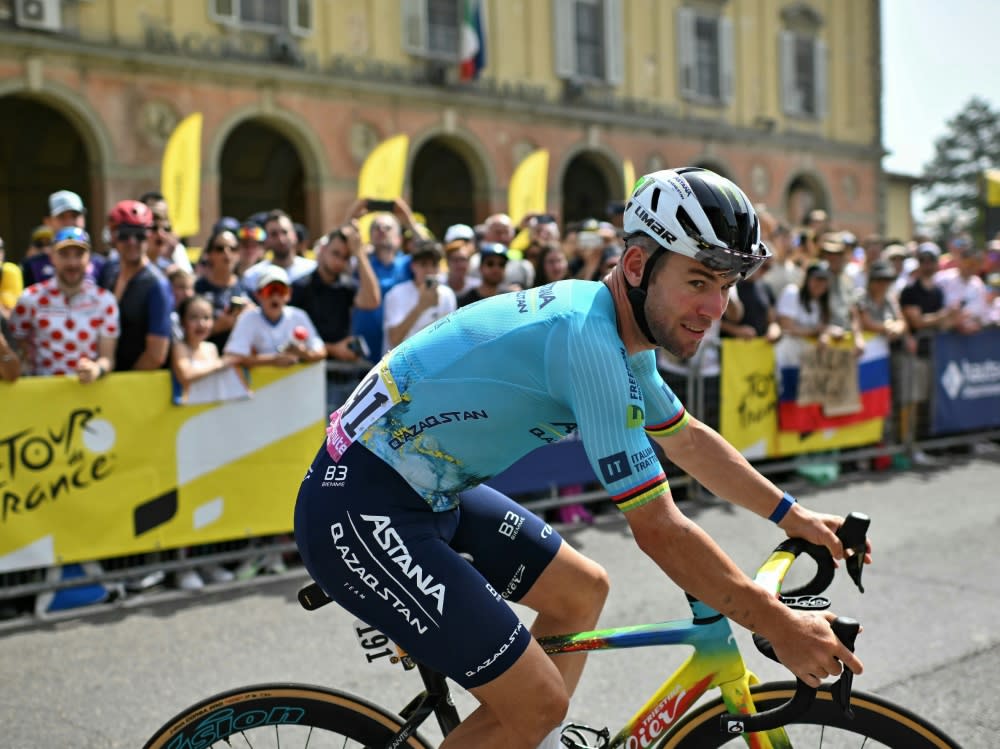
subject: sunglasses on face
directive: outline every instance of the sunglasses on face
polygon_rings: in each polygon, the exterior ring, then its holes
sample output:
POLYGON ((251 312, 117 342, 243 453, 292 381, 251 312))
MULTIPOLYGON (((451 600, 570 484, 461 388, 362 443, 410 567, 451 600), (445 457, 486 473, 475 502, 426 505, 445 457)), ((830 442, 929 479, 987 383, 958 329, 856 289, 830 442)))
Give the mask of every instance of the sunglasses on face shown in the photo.
POLYGON ((138 227, 124 227, 118 229, 117 234, 118 240, 123 242, 133 240, 138 241, 142 241, 146 239, 148 235, 148 231, 144 228, 138 227))
POLYGON ((218 252, 235 251, 237 246, 232 245, 224 244, 212 244, 209 249, 210 252, 218 252))
POLYGON ((258 291, 258 295, 262 298, 266 299, 274 297, 282 297, 288 292, 288 287, 281 283, 275 282, 265 286, 258 291))

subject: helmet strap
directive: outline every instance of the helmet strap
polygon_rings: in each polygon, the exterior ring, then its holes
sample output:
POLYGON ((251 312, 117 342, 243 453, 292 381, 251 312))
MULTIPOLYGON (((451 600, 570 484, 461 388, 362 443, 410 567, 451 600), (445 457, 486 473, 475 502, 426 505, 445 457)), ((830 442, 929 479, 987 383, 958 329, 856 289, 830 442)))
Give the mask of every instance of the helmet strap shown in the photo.
POLYGON ((647 291, 653 270, 660 257, 668 251, 664 248, 660 247, 650 255, 645 265, 642 277, 638 286, 633 286, 625 279, 627 287, 627 297, 630 303, 635 321, 643 334, 652 345, 659 345, 653 336, 646 317, 645 304, 647 297, 647 291))

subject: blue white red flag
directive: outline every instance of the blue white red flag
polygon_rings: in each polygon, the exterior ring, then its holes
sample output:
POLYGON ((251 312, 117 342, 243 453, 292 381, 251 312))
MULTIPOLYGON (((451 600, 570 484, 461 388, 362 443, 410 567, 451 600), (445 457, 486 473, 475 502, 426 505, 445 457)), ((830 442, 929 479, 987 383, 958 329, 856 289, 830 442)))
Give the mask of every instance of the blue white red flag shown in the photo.
POLYGON ((465 12, 461 29, 460 46, 460 78, 464 81, 469 81, 477 79, 486 63, 486 44, 484 28, 483 5, 483 0, 465 0, 465 12))

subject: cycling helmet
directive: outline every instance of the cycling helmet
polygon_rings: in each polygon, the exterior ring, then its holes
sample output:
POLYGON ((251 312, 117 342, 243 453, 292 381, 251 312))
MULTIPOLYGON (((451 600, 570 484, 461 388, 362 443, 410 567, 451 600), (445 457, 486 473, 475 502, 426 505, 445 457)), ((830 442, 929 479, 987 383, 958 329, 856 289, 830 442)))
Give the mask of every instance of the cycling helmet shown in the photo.
POLYGON ((117 203, 108 214, 108 221, 111 226, 126 225, 151 228, 153 224, 153 213, 145 203, 133 200, 124 200, 117 203))
POLYGON ((647 235, 659 245, 647 261, 639 287, 629 287, 628 296, 638 324, 651 343, 656 344, 645 317, 645 301, 649 282, 656 263, 667 250, 695 259, 716 272, 738 274, 742 279, 751 276, 771 254, 761 239, 759 222, 748 196, 731 181, 711 171, 694 167, 686 167, 673 170, 662 170, 640 177, 625 207, 622 226, 627 240, 639 234, 647 235))

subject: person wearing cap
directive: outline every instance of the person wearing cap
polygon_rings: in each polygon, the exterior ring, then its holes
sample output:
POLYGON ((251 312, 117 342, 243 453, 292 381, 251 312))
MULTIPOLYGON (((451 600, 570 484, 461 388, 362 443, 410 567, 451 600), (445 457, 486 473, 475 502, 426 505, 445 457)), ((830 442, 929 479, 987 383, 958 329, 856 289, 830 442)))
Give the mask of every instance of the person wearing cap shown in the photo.
POLYGON ((383 306, 383 354, 439 319, 444 317, 457 308, 456 296, 450 287, 438 282, 436 275, 443 253, 441 245, 433 240, 424 240, 415 246, 410 262, 413 278, 393 286, 385 296, 383 306))
MULTIPOLYGON (((67 190, 61 190, 50 195, 48 200, 49 212, 42 225, 32 234, 32 245, 38 244, 38 251, 26 256, 22 263, 22 273, 25 287, 53 277, 54 268, 50 258, 52 237, 58 230, 68 227, 84 228, 85 210, 82 200, 77 193, 67 190), (44 243, 46 236, 49 241, 44 243)), ((101 276, 105 262, 104 257, 94 252, 95 247, 91 249, 85 275, 96 282, 101 276)))
POLYGON ((11 331, 22 347, 23 357, 29 364, 27 373, 40 376, 61 375, 75 376, 82 384, 90 384, 114 369, 116 346, 120 331, 119 309, 114 295, 99 286, 85 275, 91 247, 90 238, 86 231, 76 226, 68 226, 56 232, 51 257, 55 271, 51 278, 28 287, 17 301, 10 319, 11 331))
POLYGON ((121 320, 121 332, 116 352, 115 371, 146 371, 159 369, 166 363, 172 331, 171 314, 174 308, 173 297, 169 282, 148 256, 148 242, 153 223, 153 214, 146 204, 134 200, 122 200, 114 206, 108 216, 108 226, 117 258, 109 263, 101 277, 101 285, 113 292, 118 302, 121 320))
POLYGON ((25 251, 24 262, 31 258, 40 254, 48 254, 53 241, 54 231, 48 226, 43 224, 36 227, 32 232, 30 237, 29 244, 25 251))
POLYGON ((236 235, 239 241, 238 257, 233 271, 238 277, 242 278, 246 271, 261 261, 264 257, 264 247, 263 243, 267 235, 262 226, 253 221, 249 220, 238 227, 236 235))
MULTIPOLYGON (((521 251, 514 251, 509 249, 517 233, 510 216, 505 213, 496 213, 487 217, 484 222, 481 243, 500 243, 508 248, 508 260, 505 270, 505 283, 509 289, 514 290, 530 288, 535 282, 535 269, 533 264, 528 260, 522 257, 521 251)), ((469 274, 474 278, 480 278, 479 262, 482 256, 477 252, 471 258, 469 274)))
POLYGON ((5 242, 0 236, 0 317, 5 318, 9 317, 10 311, 21 294, 24 288, 23 277, 21 269, 17 264, 6 262, 5 257, 5 242))
POLYGON ((990 323, 990 313, 987 289, 980 274, 983 266, 984 252, 965 237, 964 242, 960 244, 956 241, 952 243, 952 267, 940 270, 936 275, 934 281, 943 291, 945 306, 959 310, 954 330, 963 334, 973 334, 979 332, 983 326, 990 323))
POLYGON ((864 350, 864 339, 861 333, 860 324, 856 305, 859 295, 858 288, 847 270, 849 257, 848 246, 842 233, 830 233, 821 237, 820 246, 821 260, 827 263, 829 274, 828 299, 829 311, 829 321, 825 334, 835 340, 850 337, 858 354, 864 350))
POLYGON ((304 362, 320 361, 327 356, 324 343, 306 312, 289 304, 292 292, 288 274, 284 268, 272 264, 262 269, 257 276, 255 290, 258 306, 239 315, 225 346, 224 353, 232 356, 238 365, 250 368, 257 366, 274 366, 285 367, 304 362))
POLYGON ((505 271, 508 260, 508 248, 501 243, 482 242, 479 247, 479 255, 480 283, 466 292, 457 299, 457 307, 463 307, 483 299, 491 297, 508 290, 505 283, 505 271))
POLYGON ((451 288, 458 298, 478 284, 478 280, 469 275, 471 258, 475 250, 475 233, 471 226, 464 224, 456 224, 448 227, 444 236, 444 247, 446 270, 439 276, 439 280, 451 288))
POLYGON ((316 267, 316 261, 297 254, 298 238, 292 221, 288 214, 278 208, 268 213, 263 225, 266 235, 264 241, 264 249, 270 252, 270 259, 265 258, 244 272, 244 284, 249 288, 256 288, 258 276, 266 269, 273 266, 285 270, 291 284, 313 272, 316 267))
POLYGON ((187 252, 187 248, 173 230, 166 198, 158 191, 149 191, 140 196, 139 201, 144 203, 151 209, 153 219, 148 246, 152 261, 167 275, 174 268, 179 268, 193 274, 194 270, 187 252))
POLYGON ((61 190, 51 194, 48 199, 49 213, 45 220, 46 224, 55 232, 63 228, 74 226, 84 229, 85 221, 85 208, 82 198, 75 192, 68 190, 61 190))

